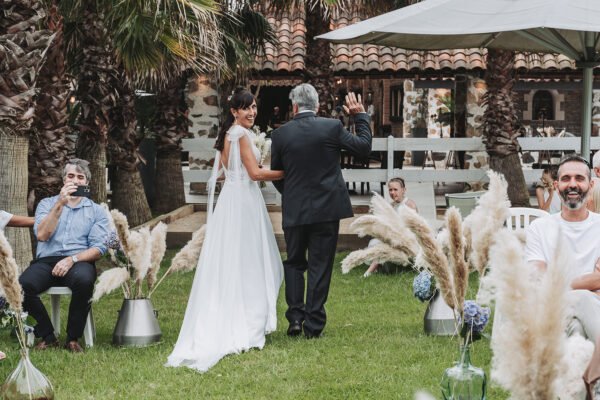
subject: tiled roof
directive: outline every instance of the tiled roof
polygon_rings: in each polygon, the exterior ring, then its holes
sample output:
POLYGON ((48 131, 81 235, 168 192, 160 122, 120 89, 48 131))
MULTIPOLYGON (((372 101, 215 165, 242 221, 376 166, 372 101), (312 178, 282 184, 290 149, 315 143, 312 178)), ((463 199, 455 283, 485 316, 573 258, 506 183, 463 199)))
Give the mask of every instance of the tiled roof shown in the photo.
MULTIPOLYGON (((427 70, 431 71, 448 70, 480 70, 485 69, 486 50, 477 48, 435 51, 418 51, 372 45, 359 45, 331 44, 332 58, 332 69, 336 72, 390 72, 427 70)), ((293 14, 287 13, 267 16, 268 21, 275 28, 279 43, 276 47, 268 43, 265 56, 257 57, 254 68, 259 71, 293 72, 305 69, 304 58, 306 51, 306 40, 305 13, 296 9, 293 14)), ((515 69, 522 70, 575 70, 575 62, 564 55, 550 54, 538 54, 516 53, 515 60, 515 69)), ((337 29, 359 21, 365 17, 358 9, 352 11, 340 12, 330 23, 330 29, 337 29)))
POLYGON ((296 11, 292 14, 286 11, 276 15, 267 15, 268 21, 276 32, 278 45, 274 46, 270 43, 266 44, 265 54, 257 57, 254 64, 254 69, 259 70, 282 71, 292 72, 305 69, 304 58, 306 51, 306 43, 305 38, 306 28, 304 22, 304 13, 296 11))

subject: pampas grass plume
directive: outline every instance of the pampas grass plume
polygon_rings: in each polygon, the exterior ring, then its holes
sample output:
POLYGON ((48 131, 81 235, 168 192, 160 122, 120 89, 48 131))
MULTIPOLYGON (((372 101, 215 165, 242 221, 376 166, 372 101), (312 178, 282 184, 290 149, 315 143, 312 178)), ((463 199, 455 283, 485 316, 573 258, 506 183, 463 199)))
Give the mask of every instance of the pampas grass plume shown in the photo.
POLYGON ((107 204, 103 202, 99 205, 106 211, 109 222, 109 228, 111 232, 117 231, 116 230, 116 228, 114 220, 111 212, 107 204))
POLYGON ((151 263, 151 235, 148 227, 144 227, 137 231, 130 232, 129 237, 130 251, 126 253, 134 268, 134 279, 140 284, 147 274, 151 263))
POLYGON ((365 215, 358 218, 351 224, 351 228, 359 237, 363 237, 369 235, 374 237, 396 249, 401 251, 411 256, 415 256, 418 251, 418 245, 415 237, 404 229, 396 226, 390 221, 374 215, 365 215))
POLYGON ((166 249, 166 245, 167 225, 161 222, 160 222, 151 230, 151 258, 150 267, 147 274, 147 281, 148 289, 151 289, 156 280, 160 264, 164 256, 166 249))
POLYGON ((206 225, 203 225, 199 230, 194 233, 192 238, 175 256, 167 273, 170 274, 176 272, 193 270, 197 264, 205 237, 206 233, 206 225))
POLYGON ((95 286, 93 301, 98 301, 103 295, 108 294, 117 288, 126 283, 129 278, 129 273, 126 268, 112 268, 102 273, 98 278, 98 282, 95 286))
POLYGON ((22 288, 18 280, 18 267, 14 258, 13 255, 12 249, 1 229, 0 231, 0 285, 4 291, 4 295, 6 299, 15 312, 21 312, 22 308, 23 297, 22 288))
POLYGON ((413 210, 408 207, 401 207, 398 211, 408 229, 414 234, 422 250, 424 259, 430 267, 431 272, 435 277, 440 288, 443 299, 449 307, 456 309, 457 305, 455 301, 453 290, 453 285, 450 274, 447 258, 445 257, 433 235, 433 234, 426 221, 413 210))
POLYGON ((453 284, 456 301, 459 306, 459 314, 462 318, 463 310, 462 305, 465 299, 468 283, 469 276, 467 266, 465 262, 465 251, 463 243, 462 220, 459 210, 455 207, 450 207, 446 213, 446 220, 449 236, 449 247, 450 259, 452 268, 453 284))
POLYGON ((132 245, 130 242, 130 234, 129 227, 127 219, 124 214, 114 208, 111 213, 121 245, 124 252, 128 255, 132 249, 132 245))
POLYGON ((407 264, 410 260, 407 254, 388 245, 383 243, 379 243, 370 247, 352 252, 346 256, 342 262, 341 266, 343 274, 347 274, 353 268, 366 262, 370 261, 378 263, 391 262, 403 265, 407 264))
POLYGON ((577 334, 567 338, 566 351, 563 357, 563 366, 562 370, 563 374, 559 376, 555 383, 558 398, 566 400, 575 400, 580 398, 578 397, 585 389, 584 383, 582 377, 592 357, 594 350, 594 344, 577 334))
POLYGON ((513 398, 538 400, 557 399, 558 391, 555 383, 561 373, 565 370, 563 356, 566 352, 566 330, 569 304, 568 297, 571 280, 564 267, 568 265, 567 252, 562 249, 563 241, 559 238, 554 254, 540 280, 532 279, 533 267, 527 265, 524 261, 523 249, 518 240, 510 231, 505 229, 500 232, 490 252, 491 270, 488 277, 483 278, 483 287, 494 286, 497 314, 502 316, 501 322, 494 327, 492 346, 494 353, 492 364, 492 378, 502 386, 511 391, 513 398))

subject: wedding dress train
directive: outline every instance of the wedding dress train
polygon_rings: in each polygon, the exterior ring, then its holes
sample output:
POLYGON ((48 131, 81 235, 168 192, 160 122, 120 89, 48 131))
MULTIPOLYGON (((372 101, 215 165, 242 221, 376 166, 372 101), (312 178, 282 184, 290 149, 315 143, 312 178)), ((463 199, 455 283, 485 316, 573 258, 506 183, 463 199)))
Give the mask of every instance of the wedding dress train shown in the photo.
MULTIPOLYGON (((283 276, 283 267, 270 220, 258 183, 251 180, 241 160, 239 140, 243 135, 248 135, 251 140, 254 133, 235 124, 229 131, 228 139, 231 143, 228 166, 224 168, 225 180, 214 211, 211 215, 215 181, 219 173, 220 153, 217 153, 210 184, 207 230, 179 337, 172 353, 168 358, 166 366, 185 366, 202 372, 208 370, 227 354, 238 353, 254 347, 263 348, 266 334, 277 329, 276 303, 283 276)), ((258 161, 260 155, 256 147, 251 146, 258 161)))

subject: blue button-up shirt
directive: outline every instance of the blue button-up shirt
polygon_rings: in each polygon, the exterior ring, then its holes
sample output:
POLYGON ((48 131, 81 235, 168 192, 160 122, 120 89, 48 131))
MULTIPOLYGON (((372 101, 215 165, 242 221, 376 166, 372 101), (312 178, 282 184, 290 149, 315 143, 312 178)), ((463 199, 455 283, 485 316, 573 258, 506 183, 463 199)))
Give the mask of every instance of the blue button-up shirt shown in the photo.
MULTIPOLYGON (((97 248, 103 256, 106 251, 105 240, 108 234, 109 222, 106 211, 100 206, 87 198, 83 198, 73 209, 67 204, 63 209, 55 231, 49 239, 43 242, 39 240, 37 248, 37 258, 52 256, 69 256, 77 254, 90 248, 97 248)), ((58 200, 59 195, 43 199, 36 208, 34 231, 37 236, 39 223, 47 216, 58 200)))

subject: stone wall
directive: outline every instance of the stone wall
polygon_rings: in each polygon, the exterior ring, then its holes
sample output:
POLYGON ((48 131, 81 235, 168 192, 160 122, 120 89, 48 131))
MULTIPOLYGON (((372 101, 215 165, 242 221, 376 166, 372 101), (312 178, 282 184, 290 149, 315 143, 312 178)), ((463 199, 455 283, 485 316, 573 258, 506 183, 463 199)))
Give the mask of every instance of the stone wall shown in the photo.
MULTIPOLYGON (((192 124, 190 130, 193 134, 195 138, 206 137, 215 139, 218 133, 219 119, 218 94, 216 80, 204 75, 201 76, 192 76, 188 82, 188 86, 187 90, 188 94, 189 117, 192 124)), ((215 151, 212 146, 204 150, 196 152, 190 152, 189 157, 189 161, 190 169, 200 169, 202 170, 211 169, 214 162, 215 151)), ((192 183, 190 189, 193 194, 201 194, 206 193, 206 183, 192 183)))

